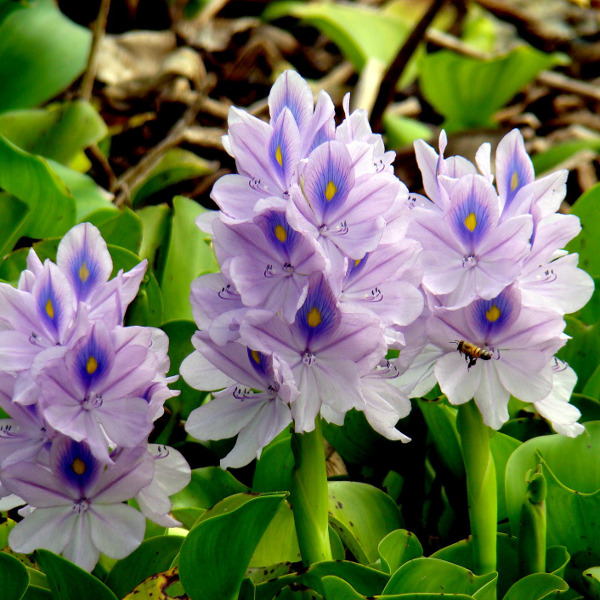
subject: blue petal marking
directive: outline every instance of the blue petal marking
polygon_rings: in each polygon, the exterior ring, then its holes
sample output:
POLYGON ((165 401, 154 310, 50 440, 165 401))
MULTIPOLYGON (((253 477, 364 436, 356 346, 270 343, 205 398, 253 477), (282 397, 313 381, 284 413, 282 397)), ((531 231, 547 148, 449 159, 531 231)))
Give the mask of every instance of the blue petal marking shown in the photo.
POLYGON ((79 489, 83 495, 96 479, 99 474, 100 467, 100 463, 93 455, 88 445, 84 442, 77 442, 70 440, 65 445, 62 453, 59 458, 58 463, 59 476, 61 477, 74 487, 79 489))

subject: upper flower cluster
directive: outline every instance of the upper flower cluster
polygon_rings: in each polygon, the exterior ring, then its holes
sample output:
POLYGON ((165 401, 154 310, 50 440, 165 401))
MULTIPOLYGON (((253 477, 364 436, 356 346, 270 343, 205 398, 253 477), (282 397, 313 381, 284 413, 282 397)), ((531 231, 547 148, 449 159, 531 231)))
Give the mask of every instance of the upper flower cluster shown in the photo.
POLYGON ((191 300, 199 330, 193 339, 196 351, 184 361, 180 373, 194 388, 216 391, 213 401, 192 412, 186 429, 200 440, 217 439, 239 435, 235 449, 221 462, 222 466, 242 466, 261 453, 262 448, 294 420, 296 432, 313 430, 317 416, 341 425, 348 409, 362 410, 374 428, 392 439, 406 439, 393 425, 411 409, 406 395, 387 381, 399 373, 386 359, 388 348, 405 348, 404 328, 420 316, 424 304, 417 261, 420 244, 406 238, 408 191, 392 173, 393 152, 385 152, 380 136, 371 133, 365 111, 349 112, 349 97, 344 98, 345 120, 336 128, 333 102, 322 90, 315 105, 310 87, 296 72, 286 71, 276 81, 269 96, 270 124, 235 108, 231 109, 225 147, 235 159, 238 173, 224 176, 215 184, 212 197, 221 210, 197 223, 211 233, 222 273, 202 276, 193 283, 191 300))
MULTIPOLYGON (((578 255, 569 255, 562 248, 581 231, 578 217, 557 212, 565 195, 567 171, 560 171, 537 180, 520 131, 514 130, 502 139, 497 148, 495 162, 495 178, 492 172, 489 143, 482 145, 476 153, 476 166, 461 156, 443 158, 447 139, 442 131, 439 154, 421 140, 414 144, 428 199, 413 195, 409 235, 422 244, 423 287, 428 301, 427 338, 432 343, 413 365, 435 364, 434 375, 451 403, 460 404, 474 398, 487 424, 498 429, 508 418, 507 406, 510 396, 532 403, 541 415, 549 419, 558 432, 573 436, 584 430, 577 422, 579 411, 568 402, 576 377, 572 369, 553 355, 565 342, 563 314, 579 310, 589 299, 593 291, 593 280, 577 266, 578 255)), ((413 381, 424 373, 415 368, 404 379, 413 381)))
POLYGON ((110 280, 113 265, 108 249, 98 230, 88 222, 74 227, 59 243, 56 262, 41 262, 33 249, 28 253, 27 268, 22 274, 16 288, 0 283, 0 406, 10 418, 0 420, 0 493, 4 508, 28 503, 27 517, 12 530, 9 541, 14 550, 27 553, 40 546, 61 553, 87 570, 93 568, 101 551, 117 559, 126 555, 142 541, 145 524, 144 515, 121 502, 136 497, 145 515, 168 527, 178 523, 168 515, 171 506, 167 495, 182 488, 189 480, 189 466, 177 451, 147 444, 153 422, 162 414, 164 401, 177 393, 168 389, 168 339, 162 331, 151 328, 122 326, 125 310, 135 296, 146 269, 145 261, 126 273, 120 271, 110 280), (175 480, 163 478, 166 463, 179 473, 175 480))

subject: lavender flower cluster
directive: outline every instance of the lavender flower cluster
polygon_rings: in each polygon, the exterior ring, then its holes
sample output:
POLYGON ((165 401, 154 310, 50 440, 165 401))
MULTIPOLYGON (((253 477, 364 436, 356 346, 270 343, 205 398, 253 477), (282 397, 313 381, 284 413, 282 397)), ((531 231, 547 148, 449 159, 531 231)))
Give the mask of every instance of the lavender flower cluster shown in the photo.
POLYGON ((200 218, 198 225, 211 233, 221 272, 202 276, 193 283, 191 299, 198 331, 192 340, 197 350, 182 363, 181 374, 192 387, 214 392, 214 400, 193 411, 186 424, 187 431, 198 440, 211 440, 238 436, 233 450, 220 462, 223 467, 241 467, 260 455, 262 448, 293 422, 297 433, 314 430, 316 417, 341 425, 348 410, 362 411, 375 430, 392 439, 409 440, 393 426, 411 410, 406 393, 388 382, 399 373, 396 366, 385 358, 390 347, 405 352, 409 346, 403 331, 422 314, 424 303, 419 262, 420 245, 405 236, 409 222, 408 191, 392 172, 393 152, 385 152, 381 136, 372 134, 365 111, 349 112, 349 97, 344 100, 345 120, 336 128, 333 102, 322 90, 315 105, 310 87, 296 72, 286 71, 276 81, 269 96, 270 124, 233 107, 224 146, 235 159, 238 173, 224 176, 216 184, 211 195, 221 210, 209 219, 200 218))
POLYGON ((192 436, 203 441, 239 436, 233 450, 220 462, 223 467, 241 467, 260 455, 262 448, 293 422, 296 432, 311 432, 318 417, 341 425, 348 410, 362 410, 373 428, 390 439, 408 440, 394 425, 411 410, 408 398, 421 395, 438 383, 452 405, 475 399, 486 424, 497 429, 507 420, 510 395, 529 403, 561 433, 574 436, 582 432, 577 408, 567 403, 576 380, 573 370, 553 355, 566 342, 564 314, 581 308, 591 296, 594 281, 577 266, 577 257, 561 250, 580 230, 578 218, 556 213, 565 194, 566 170, 536 180, 521 134, 516 129, 503 138, 496 151, 495 188, 489 143, 478 149, 475 165, 461 157, 444 158, 445 133, 440 136, 440 154, 421 140, 415 146, 427 197, 411 194, 392 172, 393 152, 385 152, 381 137, 371 132, 365 111, 349 112, 349 96, 344 99, 345 120, 336 128, 332 100, 321 90, 315 105, 310 87, 296 72, 286 71, 276 80, 269 97, 269 124, 232 107, 224 146, 235 159, 238 172, 218 179, 211 196, 221 210, 197 219, 198 227, 211 234, 221 273, 201 276, 193 283, 191 299, 198 330, 193 339, 196 350, 182 363, 181 374, 192 387, 213 392, 214 399, 192 412, 185 427, 192 436), (391 349, 399 352, 398 359, 386 360, 391 349))
POLYGON ((410 236, 422 245, 423 289, 427 298, 427 309, 424 316, 428 345, 402 379, 404 384, 417 381, 433 369, 428 384, 422 380, 411 395, 420 395, 437 381, 450 402, 457 405, 474 399, 487 425, 496 429, 509 419, 508 404, 511 395, 534 406, 538 413, 550 421, 557 432, 574 437, 584 430, 577 421, 581 413, 568 401, 577 379, 574 370, 554 356, 567 340, 563 315, 581 309, 591 297, 594 286, 592 278, 577 266, 578 256, 561 250, 581 229, 578 217, 557 212, 565 195, 568 171, 562 170, 537 180, 520 131, 512 130, 498 145, 495 158, 495 178, 492 174, 489 143, 483 144, 476 153, 476 166, 461 156, 443 158, 447 139, 443 131, 439 138, 439 154, 422 140, 415 143, 416 154, 428 198, 413 196, 410 236))
POLYGON ((174 449, 147 443, 154 421, 162 414, 164 401, 175 394, 168 387, 168 337, 157 328, 122 326, 125 310, 136 294, 146 269, 145 261, 128 272, 109 279, 113 266, 109 251, 98 230, 88 222, 74 227, 59 244, 56 264, 48 260, 42 263, 32 248, 16 289, 7 283, 0 283, 0 406, 10 418, 0 419, 0 508, 4 510, 25 504, 20 513, 26 517, 10 531, 9 542, 14 551, 26 553, 42 547, 61 554, 85 569, 92 570, 102 552, 113 558, 123 558, 139 545, 145 532, 145 517, 167 527, 180 524, 171 517, 169 495, 185 487, 191 474, 185 459, 174 449), (142 512, 123 502, 135 498, 142 512))

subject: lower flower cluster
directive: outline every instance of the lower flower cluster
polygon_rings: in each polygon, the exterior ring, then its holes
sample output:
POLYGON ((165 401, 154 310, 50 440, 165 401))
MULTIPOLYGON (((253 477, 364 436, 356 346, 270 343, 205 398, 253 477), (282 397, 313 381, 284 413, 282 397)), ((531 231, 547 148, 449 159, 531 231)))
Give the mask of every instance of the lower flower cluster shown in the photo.
POLYGON ((9 418, 0 420, 0 505, 4 510, 26 504, 19 512, 26 517, 10 532, 9 543, 16 552, 29 552, 42 547, 62 554, 85 569, 92 570, 101 552, 116 559, 126 556, 143 540, 146 516, 165 527, 179 524, 169 514, 171 506, 168 496, 185 487, 191 474, 185 459, 174 449, 147 443, 154 421, 162 414, 164 401, 177 393, 168 389, 168 339, 161 330, 145 327, 123 327, 123 313, 136 294, 145 271, 145 262, 109 280, 113 267, 108 249, 98 230, 88 222, 75 227, 60 241, 56 262, 41 262, 32 248, 17 288, 0 283, 0 406, 9 418), (136 498, 142 513, 123 502, 136 498))

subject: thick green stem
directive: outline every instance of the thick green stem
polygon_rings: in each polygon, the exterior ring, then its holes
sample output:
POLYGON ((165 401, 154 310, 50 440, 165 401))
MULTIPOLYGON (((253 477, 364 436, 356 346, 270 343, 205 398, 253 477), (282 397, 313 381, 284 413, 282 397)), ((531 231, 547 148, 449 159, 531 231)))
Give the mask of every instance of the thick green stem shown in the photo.
POLYGON ((332 559, 328 528, 328 496, 325 453, 320 421, 317 417, 316 425, 313 431, 301 434, 292 433, 292 448, 295 459, 295 465, 292 476, 290 501, 292 505, 299 545, 303 561, 306 566, 318 562, 332 559))
POLYGON ((495 468, 490 449, 490 430, 483 422, 482 417, 474 401, 459 406, 457 425, 461 440, 463 458, 466 472, 468 504, 472 536, 473 558, 473 569, 478 574, 485 574, 496 570, 497 554, 497 490, 495 468))

